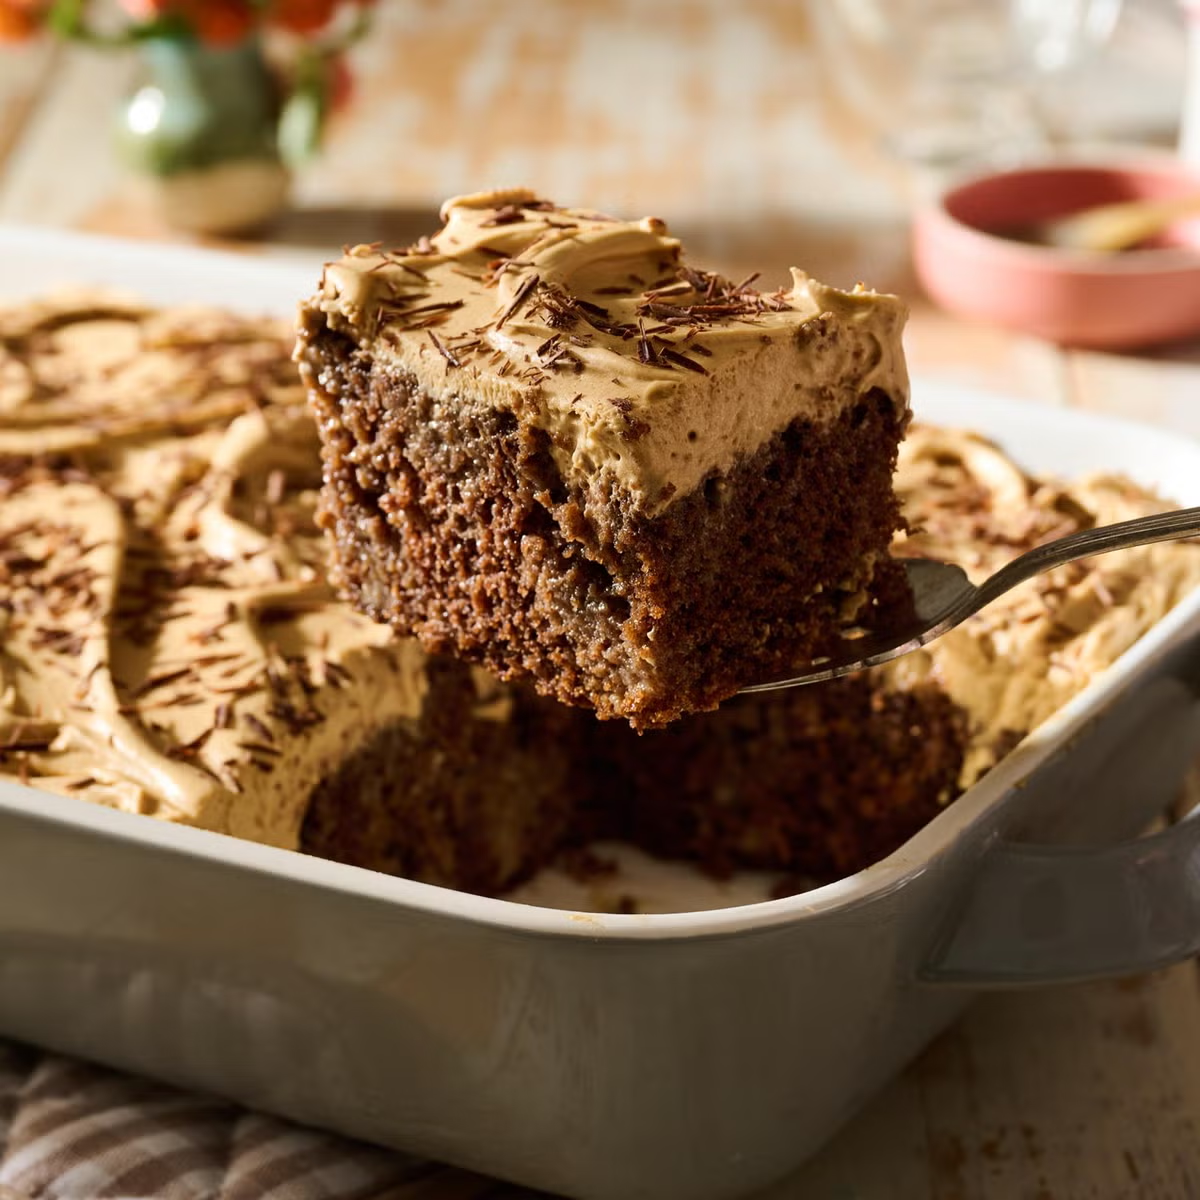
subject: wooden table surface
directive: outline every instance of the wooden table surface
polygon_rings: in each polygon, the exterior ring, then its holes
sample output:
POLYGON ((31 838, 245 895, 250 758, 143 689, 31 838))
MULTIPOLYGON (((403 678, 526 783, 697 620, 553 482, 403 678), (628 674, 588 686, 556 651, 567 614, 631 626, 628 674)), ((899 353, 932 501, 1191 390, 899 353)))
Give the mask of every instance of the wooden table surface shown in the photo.
MULTIPOLYGON (((798 0, 759 0, 741 5, 709 0, 507 3, 496 0, 384 0, 374 34, 355 52, 356 100, 334 123, 324 155, 298 181, 295 207, 245 251, 320 259, 350 241, 402 242, 429 228, 441 197, 494 185, 527 183, 549 196, 629 215, 656 214, 687 239, 695 259, 739 275, 766 266, 768 282, 793 262, 834 284, 867 283, 904 294, 913 308, 907 347, 914 374, 978 385, 1032 401, 1122 414, 1200 435, 1200 343, 1135 355, 1062 351, 1040 341, 958 321, 928 304, 911 275, 906 242, 913 190, 907 176, 878 155, 835 98, 798 0)), ((1200 1196, 1200 998, 1196 967, 1189 963, 1145 977, 991 996, 980 1001, 790 1182, 770 1197, 1078 1200, 1125 1196, 1162 1200, 1200 1196)), ((179 241, 114 162, 107 134, 109 115, 138 68, 129 56, 41 43, 0 54, 0 220, 179 241)))

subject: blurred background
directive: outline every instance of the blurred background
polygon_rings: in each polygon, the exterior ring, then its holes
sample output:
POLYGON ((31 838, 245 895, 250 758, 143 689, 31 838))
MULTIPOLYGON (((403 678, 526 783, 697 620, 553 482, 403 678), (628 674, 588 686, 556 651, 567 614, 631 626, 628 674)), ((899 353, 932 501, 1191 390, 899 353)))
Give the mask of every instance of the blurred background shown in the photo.
MULTIPOLYGON (((704 257, 734 271, 799 263, 832 282, 903 286, 907 267, 903 230, 916 190, 957 170, 1113 141, 1169 150, 1178 134, 1186 63, 1183 12, 1177 0, 790 0, 607 0, 379 0, 370 30, 345 53, 338 99, 319 150, 296 174, 290 205, 269 230, 273 245, 328 249, 355 240, 401 242, 430 227, 431 213, 445 196, 498 185, 524 183, 561 202, 592 205, 623 215, 660 215, 704 257)), ((143 56, 43 35, 0 51, 0 219, 74 225, 143 237, 163 232, 150 205, 124 175, 110 138, 111 114, 145 71, 143 56)), ((3 0, 11 8, 33 8, 33 0, 3 0)), ((148 0, 134 0, 127 10, 154 8, 148 0)))

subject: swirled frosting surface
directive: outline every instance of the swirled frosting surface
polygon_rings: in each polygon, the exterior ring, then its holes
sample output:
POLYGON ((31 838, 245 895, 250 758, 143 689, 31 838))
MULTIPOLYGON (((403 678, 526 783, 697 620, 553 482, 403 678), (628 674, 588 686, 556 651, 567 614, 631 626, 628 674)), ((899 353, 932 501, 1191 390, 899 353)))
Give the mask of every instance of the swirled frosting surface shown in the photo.
POLYGON ((468 195, 446 202, 441 231, 400 253, 359 245, 328 266, 308 312, 412 375, 424 390, 452 405, 474 401, 511 410, 549 432, 559 468, 567 479, 614 479, 652 513, 751 452, 799 416, 824 424, 876 387, 907 415, 908 385, 900 338, 906 312, 898 299, 859 288, 845 293, 792 271, 792 287, 769 293, 684 264, 679 243, 660 220, 620 221, 585 210, 558 207, 523 190, 468 195))
POLYGON ((291 331, 285 325, 199 310, 154 311, 106 298, 68 297, 0 312, 0 774, 121 808, 294 847, 307 793, 358 739, 379 723, 419 712, 423 685, 420 651, 336 601, 325 582, 324 547, 312 517, 320 482, 316 434, 290 359, 291 331), (286 749, 288 771, 275 770, 286 749))
MULTIPOLYGON (((206 310, 155 311, 106 297, 66 297, 0 311, 0 775, 115 807, 294 847, 309 790, 380 725, 418 716, 426 686, 422 652, 334 599, 325 582, 325 547, 312 519, 320 483, 317 438, 290 355, 290 329, 206 310)), ((966 710, 972 725, 971 751, 960 782, 966 787, 1020 736, 1060 707, 1200 583, 1200 546, 1168 543, 1111 554, 1059 569, 1023 586, 931 646, 881 670, 882 686, 907 687, 931 679, 966 710)), ((1112 474, 1066 483, 1030 478, 999 448, 971 433, 916 426, 902 447, 897 483, 913 530, 896 549, 959 562, 978 580, 1030 546, 1077 529, 1169 508, 1169 503, 1112 474)), ((481 682, 479 717, 504 720, 508 700, 481 682)))
MULTIPOLYGON (((1171 541, 1110 553, 1060 567, 1018 587, 927 647, 881 668, 881 675, 890 685, 905 686, 930 679, 967 712, 971 727, 970 747, 960 783, 968 787, 1021 737, 1062 707, 1200 583, 1200 545, 1171 541)), ((1075 531, 1167 510, 1174 505, 1120 475, 1100 474, 1066 482, 1030 477, 999 447, 973 432, 917 426, 912 427, 901 451, 896 485, 913 531, 896 545, 898 555, 923 556, 958 563, 977 584, 1025 550, 1075 531)))

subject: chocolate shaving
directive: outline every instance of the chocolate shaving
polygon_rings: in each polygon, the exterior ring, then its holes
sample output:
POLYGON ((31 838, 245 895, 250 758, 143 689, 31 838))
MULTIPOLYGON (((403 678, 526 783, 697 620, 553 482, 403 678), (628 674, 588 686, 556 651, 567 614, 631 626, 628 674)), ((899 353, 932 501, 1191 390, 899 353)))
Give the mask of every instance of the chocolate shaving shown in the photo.
POLYGON ((457 368, 461 366, 461 362, 446 346, 436 334, 432 330, 428 330, 428 335, 436 349, 446 361, 450 368, 457 368))
POLYGON ((389 325, 402 330, 422 328, 442 320, 451 312, 464 306, 464 300, 455 300, 428 304, 402 310, 389 320, 389 325), (411 321, 410 317, 423 316, 427 319, 423 321, 411 321))
POLYGON ((532 274, 521 284, 509 305, 494 323, 494 328, 499 329, 512 317, 517 313, 538 285, 540 279, 538 275, 532 274))
POLYGON ((237 744, 239 748, 253 754, 262 754, 279 757, 283 752, 275 746, 256 742, 239 741, 237 744))
POLYGON ((659 365, 659 355, 645 333, 644 322, 639 318, 638 354, 639 362, 650 365, 659 365))
POLYGON ((664 347, 659 350, 660 356, 669 362, 674 363, 689 370, 702 375, 708 375, 710 371, 701 364, 674 349, 664 347))
POLYGON ((489 218, 480 222, 481 227, 492 227, 518 223, 525 220, 524 212, 517 206, 509 204, 497 208, 489 218))
POLYGON ((189 666, 147 677, 140 686, 135 689, 132 694, 135 699, 140 698, 157 689, 178 681, 186 677, 192 673, 192 668, 189 666))
POLYGON ((606 311, 594 305, 589 305, 584 302, 579 302, 580 313, 585 321, 591 326, 601 332, 622 338, 624 341, 637 335, 637 327, 630 323, 615 322, 608 317, 606 311))
POLYGON ((554 329, 568 330, 578 322, 580 314, 576 301, 563 288, 553 285, 547 285, 540 290, 538 298, 539 308, 549 326, 554 329))
POLYGON ((685 295, 695 290, 691 284, 682 280, 678 280, 669 283, 664 286, 657 286, 644 292, 645 300, 658 300, 675 296, 685 295))
POLYGON ((245 724, 249 726, 254 732, 258 738, 265 742, 274 743, 275 739, 269 727, 252 713, 245 713, 242 718, 245 724))
POLYGON ((265 668, 265 675, 271 690, 278 694, 287 691, 287 676, 282 665, 271 661, 265 668))

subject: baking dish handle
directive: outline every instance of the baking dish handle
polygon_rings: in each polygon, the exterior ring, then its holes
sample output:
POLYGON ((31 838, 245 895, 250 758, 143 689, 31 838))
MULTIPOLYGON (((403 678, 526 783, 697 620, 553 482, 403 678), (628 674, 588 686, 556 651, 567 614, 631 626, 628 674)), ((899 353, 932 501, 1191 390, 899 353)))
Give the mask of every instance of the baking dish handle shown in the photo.
POLYGON ((985 862, 958 918, 921 973, 924 981, 984 987, 1060 982, 1134 973, 1174 963, 1200 952, 1200 811, 1199 807, 1179 823, 1159 833, 1111 846, 1086 848, 995 843, 985 852, 985 862))
MULTIPOLYGON (((1137 973, 1177 962, 1200 952, 1200 805, 1180 822, 1154 834, 1096 845, 1032 844, 1007 840, 999 831, 983 844, 968 877, 962 899, 919 974, 925 981, 982 988, 1069 981, 1137 973)), ((1050 767, 1047 789, 1084 797, 1094 812, 1108 811, 1124 829, 1164 811, 1179 795, 1180 784, 1200 749, 1200 642, 1182 648, 1161 675, 1097 723, 1086 738, 1092 748, 1081 756, 1082 744, 1050 767)))

